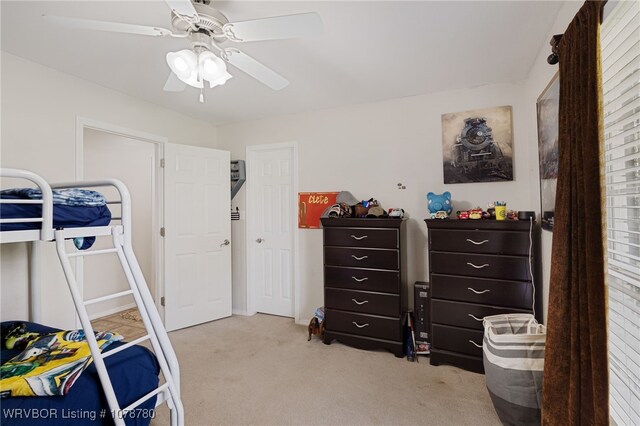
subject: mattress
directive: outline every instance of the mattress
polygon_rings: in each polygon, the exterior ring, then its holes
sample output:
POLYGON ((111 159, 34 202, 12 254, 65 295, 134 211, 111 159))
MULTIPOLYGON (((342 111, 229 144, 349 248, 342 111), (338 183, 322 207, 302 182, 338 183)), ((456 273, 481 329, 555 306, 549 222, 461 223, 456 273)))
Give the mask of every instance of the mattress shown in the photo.
MULTIPOLYGON (((111 219, 111 213, 106 205, 100 206, 74 206, 53 204, 53 228, 70 228, 100 226, 105 226, 109 224, 111 219)), ((32 218, 41 217, 42 205, 38 204, 0 204, 0 219, 32 218)), ((10 231, 21 230, 38 229, 42 226, 40 222, 26 222, 24 223, 4 223, 0 224, 0 231, 10 231)), ((2 199, 25 199, 17 196, 2 195, 2 199)))
MULTIPOLYGON (((0 425, 113 425, 109 408, 100 383, 95 364, 91 363, 78 379, 65 396, 40 397, 10 397, 0 399, 0 425)), ((134 346, 105 359, 105 363, 121 408, 125 407, 159 386, 159 366, 155 355, 145 347, 134 346)), ((155 395, 136 408, 125 420, 127 425, 144 426, 148 425, 153 415, 156 399, 155 395)), ((34 323, 27 323, 27 331, 42 333, 58 331, 59 330, 34 323)), ((0 352, 2 364, 20 353, 20 350, 8 350, 3 348, 0 352)), ((115 349, 124 343, 117 342, 110 345, 105 352, 115 349)))

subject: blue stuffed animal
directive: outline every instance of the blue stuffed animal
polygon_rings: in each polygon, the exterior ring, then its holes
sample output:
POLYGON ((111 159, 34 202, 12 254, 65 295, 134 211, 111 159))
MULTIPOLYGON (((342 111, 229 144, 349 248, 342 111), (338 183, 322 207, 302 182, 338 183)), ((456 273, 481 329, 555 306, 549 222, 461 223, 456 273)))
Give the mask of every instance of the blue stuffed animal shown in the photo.
POLYGON ((451 197, 451 193, 447 191, 441 194, 436 194, 430 191, 427 195, 429 213, 431 218, 447 218, 451 214, 452 210, 451 197))

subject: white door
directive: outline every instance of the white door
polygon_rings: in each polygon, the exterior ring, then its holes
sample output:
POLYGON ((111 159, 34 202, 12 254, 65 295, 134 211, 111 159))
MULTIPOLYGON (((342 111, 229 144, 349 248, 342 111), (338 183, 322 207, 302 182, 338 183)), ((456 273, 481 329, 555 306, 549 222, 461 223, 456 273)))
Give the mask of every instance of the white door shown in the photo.
POLYGON ((255 311, 289 317, 294 317, 294 234, 297 204, 294 199, 295 167, 295 152, 292 146, 282 147, 278 145, 273 148, 257 147, 247 149, 248 177, 248 192, 247 215, 248 221, 248 270, 249 290, 255 311))
POLYGON ((174 330, 230 316, 232 311, 231 257, 230 190, 230 153, 225 151, 175 144, 166 144, 165 149, 165 325, 168 330, 174 330))

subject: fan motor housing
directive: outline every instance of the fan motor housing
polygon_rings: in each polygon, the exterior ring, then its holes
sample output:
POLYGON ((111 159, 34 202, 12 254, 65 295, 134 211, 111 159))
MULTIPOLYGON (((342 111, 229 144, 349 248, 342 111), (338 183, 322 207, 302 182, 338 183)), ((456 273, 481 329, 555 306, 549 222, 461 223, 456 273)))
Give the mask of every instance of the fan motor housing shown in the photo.
POLYGON ((213 38, 218 42, 222 42, 226 40, 222 29, 224 25, 229 22, 228 18, 218 10, 209 5, 209 0, 204 0, 204 2, 196 1, 192 4, 198 14, 198 20, 192 24, 199 30, 195 32, 191 25, 181 17, 172 12, 171 17, 171 25, 174 31, 180 33, 184 33, 190 30, 193 32, 203 33, 213 38))

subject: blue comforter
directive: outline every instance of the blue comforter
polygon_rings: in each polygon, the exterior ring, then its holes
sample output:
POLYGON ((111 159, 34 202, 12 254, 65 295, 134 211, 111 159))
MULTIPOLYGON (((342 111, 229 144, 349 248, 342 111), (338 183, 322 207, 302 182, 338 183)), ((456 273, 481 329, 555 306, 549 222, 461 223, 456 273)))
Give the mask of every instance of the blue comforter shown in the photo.
MULTIPOLYGON (((76 188, 70 188, 66 189, 56 189, 52 190, 52 200, 54 205, 81 206, 85 207, 92 206, 103 206, 107 204, 106 198, 100 193, 96 191, 76 188)), ((42 190, 34 188, 14 188, 0 191, 0 196, 7 196, 25 199, 39 200, 42 199, 42 190)))
MULTIPOLYGON (((21 426, 60 425, 113 425, 108 405, 104 396, 95 366, 93 362, 81 375, 66 396, 36 397, 14 397, 2 399, 0 410, 0 424, 21 426)), ((156 358, 149 350, 141 346, 133 346, 104 360, 116 394, 121 407, 125 407, 157 387, 159 383, 159 366, 156 358)), ((145 426, 150 423, 156 399, 155 395, 140 406, 125 420, 127 425, 145 426)), ((56 329, 28 322, 27 331, 43 333, 59 331, 56 329)), ((3 364, 21 351, 1 349, 0 353, 3 364)), ((109 346, 105 353, 122 345, 119 341, 109 346)))
MULTIPOLYGON (((96 202, 88 202, 90 205, 78 205, 79 200, 75 199, 61 204, 53 204, 53 228, 77 228, 82 227, 105 226, 111 222, 111 211, 106 207, 106 202, 101 205, 92 205, 96 202)), ((32 218, 41 217, 42 204, 0 204, 0 219, 32 218)), ((13 231, 35 229, 41 228, 41 222, 23 222, 19 223, 0 223, 0 231, 13 231)), ((20 191, 24 190, 1 191, 0 195, 1 199, 37 199, 37 196, 31 196, 20 191)), ((78 249, 89 249, 95 241, 95 237, 75 238, 74 243, 78 249)))
MULTIPOLYGON (((53 222, 54 228, 76 227, 99 226, 104 226, 108 225, 111 219, 111 213, 106 205, 96 206, 75 206, 54 204, 53 215, 53 222)), ((4 219, 22 218, 41 217, 42 207, 40 204, 0 204, 0 217, 4 219)), ((0 231, 35 229, 40 228, 40 222, 27 222, 25 223, 4 223, 0 225, 0 231)), ((22 196, 3 194, 2 199, 25 199, 22 196)))

